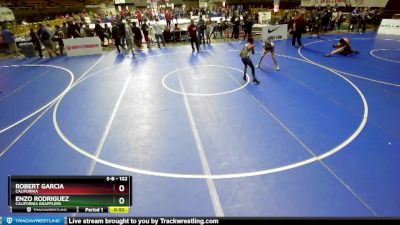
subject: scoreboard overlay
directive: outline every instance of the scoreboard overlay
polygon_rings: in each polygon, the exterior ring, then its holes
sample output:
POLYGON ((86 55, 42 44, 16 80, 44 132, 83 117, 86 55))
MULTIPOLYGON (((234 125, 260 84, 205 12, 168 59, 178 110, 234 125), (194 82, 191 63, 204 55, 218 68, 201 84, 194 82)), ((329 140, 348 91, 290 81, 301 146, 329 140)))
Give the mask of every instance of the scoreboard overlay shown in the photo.
POLYGON ((132 177, 130 176, 8 176, 8 202, 11 212, 31 212, 35 213, 46 212, 54 212, 58 213, 62 212, 103 213, 127 213, 132 205, 132 177))

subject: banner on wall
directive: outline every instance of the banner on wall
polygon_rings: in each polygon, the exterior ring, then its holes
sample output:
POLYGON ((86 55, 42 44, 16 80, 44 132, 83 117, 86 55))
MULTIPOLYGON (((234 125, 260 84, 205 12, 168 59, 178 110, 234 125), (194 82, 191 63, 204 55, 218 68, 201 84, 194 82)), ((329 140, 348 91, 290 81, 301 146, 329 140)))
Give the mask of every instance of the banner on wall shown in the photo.
POLYGON ((396 35, 400 35, 400 19, 383 19, 378 30, 378 34, 387 34, 396 35))
POLYGON ((288 25, 286 24, 281 24, 279 25, 267 25, 262 27, 262 40, 264 41, 269 39, 276 40, 283 40, 288 38, 288 25))
POLYGON ((102 48, 100 39, 97 37, 87 37, 85 38, 64 39, 63 40, 66 52, 68 56, 81 56, 85 55, 102 54, 102 48))
POLYGON ((301 6, 309 7, 314 6, 336 6, 334 5, 340 6, 344 6, 347 4, 349 4, 354 7, 386 7, 387 4, 389 0, 302 0, 301 2, 301 6))
POLYGON ((258 12, 259 16, 260 25, 261 24, 267 24, 271 19, 272 14, 271 13, 270 11, 266 12, 258 12))
POLYGON ((15 19, 13 12, 8 8, 4 7, 0 7, 0 22, 9 21, 14 21, 15 19))

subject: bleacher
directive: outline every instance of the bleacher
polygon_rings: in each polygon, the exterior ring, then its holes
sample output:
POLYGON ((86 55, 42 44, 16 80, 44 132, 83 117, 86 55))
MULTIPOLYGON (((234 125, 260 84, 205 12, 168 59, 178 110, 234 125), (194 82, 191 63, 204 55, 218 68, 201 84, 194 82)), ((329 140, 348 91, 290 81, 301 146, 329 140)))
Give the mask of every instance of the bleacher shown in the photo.
POLYGON ((84 0, 84 4, 87 5, 97 5, 101 3, 103 1, 99 0, 84 0))
POLYGON ((18 1, 12 0, 7 2, 7 6, 12 9, 14 10, 23 9, 40 9, 51 8, 70 7, 84 7, 84 1, 82 0, 20 0, 18 1))
POLYGON ((84 0, 9 0, 6 4, 8 8, 9 8, 13 11, 16 18, 23 19, 28 22, 33 22, 42 20, 47 18, 44 17, 46 16, 53 18, 58 15, 62 15, 80 12, 84 9, 84 0))

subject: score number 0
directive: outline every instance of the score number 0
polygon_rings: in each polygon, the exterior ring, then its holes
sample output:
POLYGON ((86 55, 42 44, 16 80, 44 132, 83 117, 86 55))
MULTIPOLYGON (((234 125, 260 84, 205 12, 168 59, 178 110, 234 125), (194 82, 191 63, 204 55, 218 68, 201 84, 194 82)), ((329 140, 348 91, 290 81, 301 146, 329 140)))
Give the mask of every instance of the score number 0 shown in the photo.
MULTIPOLYGON (((125 198, 124 197, 120 197, 118 201, 120 205, 123 205, 125 202, 125 198)), ((120 193, 121 192, 124 192, 125 190, 125 186, 123 185, 119 185, 118 189, 120 193)))

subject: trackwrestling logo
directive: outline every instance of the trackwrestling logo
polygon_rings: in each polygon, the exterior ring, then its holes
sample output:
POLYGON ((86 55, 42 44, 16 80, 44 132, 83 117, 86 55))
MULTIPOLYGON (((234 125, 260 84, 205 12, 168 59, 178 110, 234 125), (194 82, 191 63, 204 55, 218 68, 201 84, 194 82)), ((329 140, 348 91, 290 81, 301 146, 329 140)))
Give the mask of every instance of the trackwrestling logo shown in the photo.
POLYGON ((19 224, 28 225, 46 224, 53 225, 64 225, 64 217, 6 217, 8 218, 3 218, 3 222, 6 222, 3 224, 14 225, 21 225, 19 224))

